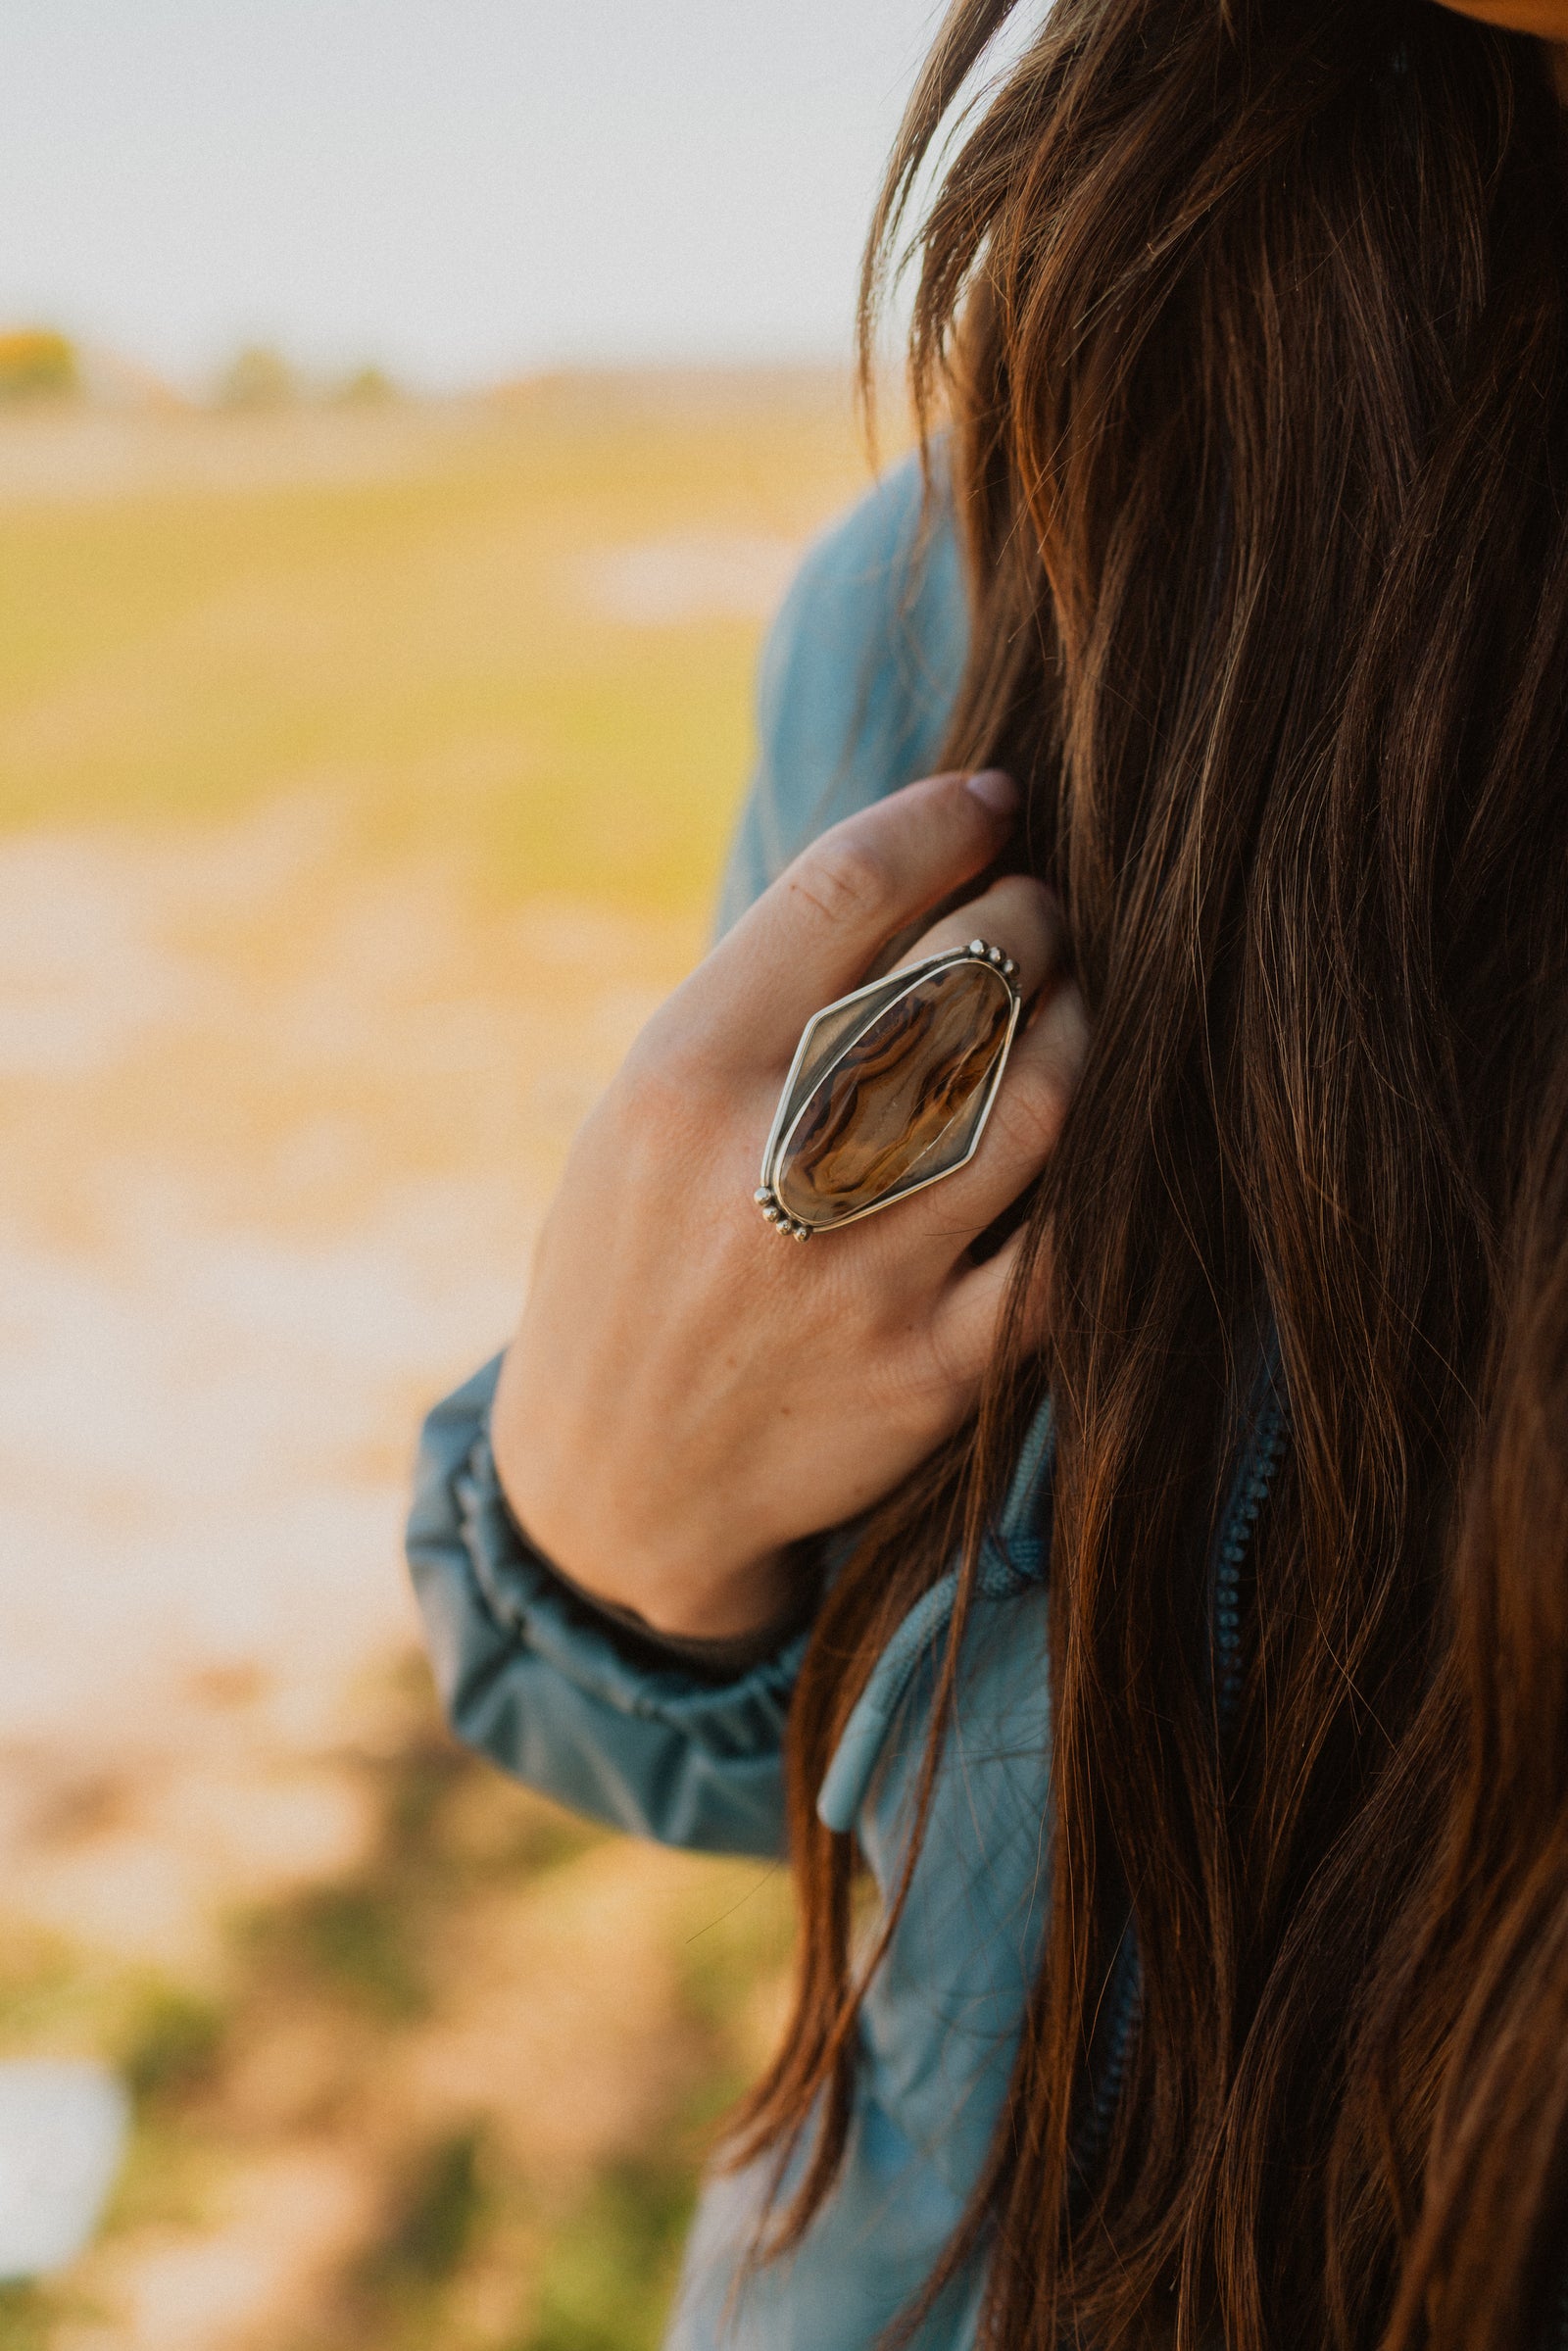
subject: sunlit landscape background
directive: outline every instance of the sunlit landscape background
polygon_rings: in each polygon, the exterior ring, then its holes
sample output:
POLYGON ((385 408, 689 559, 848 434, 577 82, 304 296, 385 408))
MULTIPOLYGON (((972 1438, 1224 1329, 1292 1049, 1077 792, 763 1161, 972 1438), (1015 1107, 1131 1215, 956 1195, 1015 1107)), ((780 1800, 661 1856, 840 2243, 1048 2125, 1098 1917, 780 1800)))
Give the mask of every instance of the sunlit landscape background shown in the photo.
MULTIPOLYGON (((507 1338, 538 1222, 575 1125, 653 1005, 699 953, 751 756, 752 675, 760 635, 808 540, 869 477, 847 379, 856 256, 878 168, 932 12, 923 0, 578 5, 578 0, 24 0, 0 25, 0 2110, 33 2060, 88 2061, 130 2117, 123 2156, 85 2249, 0 2283, 0 2351, 632 2351, 658 2342, 703 2152, 779 2026, 791 1929, 782 1872, 641 1848, 571 1819, 464 1755, 438 1719, 400 1552, 411 1452, 421 1412, 507 1338)), ((14 2115, 0 2118, 0 2239, 36 2188, 14 2115)))
POLYGON ((696 954, 749 753, 751 674, 760 629, 807 537, 865 477, 843 377, 804 371, 551 376, 482 397, 410 403, 377 384, 305 403, 278 385, 213 407, 15 396, 0 412, 0 1081, 8 1145, 0 1177, 0 1506, 4 1519, 3 2053, 95 2054, 119 2067, 134 2097, 133 2145, 97 2244, 62 2277, 0 2294, 0 2343, 12 2347, 494 2346, 496 2351, 631 2351, 656 2339, 704 2136, 775 2027, 789 1920, 778 1873, 648 1851, 588 1830, 462 1756, 439 1726, 398 1554, 410 1447, 423 1406, 505 1339, 539 1214, 575 1123, 652 1005, 696 954))

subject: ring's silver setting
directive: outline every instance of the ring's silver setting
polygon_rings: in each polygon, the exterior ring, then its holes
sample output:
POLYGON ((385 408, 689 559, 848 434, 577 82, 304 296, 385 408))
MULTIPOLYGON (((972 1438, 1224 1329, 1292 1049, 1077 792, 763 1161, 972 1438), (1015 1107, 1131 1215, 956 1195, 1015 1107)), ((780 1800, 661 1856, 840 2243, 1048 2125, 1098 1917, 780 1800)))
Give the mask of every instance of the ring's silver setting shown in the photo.
MULTIPOLYGON (((1003 950, 980 939, 875 980, 818 1010, 804 1028, 768 1136, 755 1199, 765 1221, 796 1242, 860 1219, 960 1170, 976 1152, 1000 1087, 1022 1007, 1017 965, 1003 950), (941 1054, 929 1055, 928 1094, 906 1133, 904 1162, 883 1189, 811 1193, 808 1154, 827 1127, 833 1130, 819 1156, 853 1157, 863 1089, 869 1097, 875 1078, 892 1094, 920 1052, 919 1023, 930 1037, 945 996, 958 1005, 972 998, 973 1035, 966 1039, 960 1023, 947 1049, 950 1072, 963 1078, 966 1054, 984 1056, 949 1116, 942 1116, 941 1054), (879 1071, 868 1072, 865 1056, 884 1040, 893 1047, 879 1071), (900 1040, 913 1039, 900 1069, 900 1040), (922 1140, 916 1131, 922 1119, 930 1130, 922 1140)), ((895 1134, 880 1155, 898 1163, 902 1140, 895 1134)))

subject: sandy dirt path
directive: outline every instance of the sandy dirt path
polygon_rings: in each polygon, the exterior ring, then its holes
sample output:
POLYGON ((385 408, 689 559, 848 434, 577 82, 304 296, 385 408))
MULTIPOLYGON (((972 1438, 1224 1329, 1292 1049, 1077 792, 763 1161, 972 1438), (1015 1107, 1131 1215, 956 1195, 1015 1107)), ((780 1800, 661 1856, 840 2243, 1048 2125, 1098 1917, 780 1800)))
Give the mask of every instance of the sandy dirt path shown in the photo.
POLYGON ((283 803, 225 830, 147 842, 101 831, 30 836, 0 845, 0 1096, 9 1142, 0 1173, 0 1732, 6 1755, 1 1850, 12 1904, 121 1950, 188 1961, 217 1907, 238 1890, 337 1865, 356 1834, 353 1803, 311 1759, 342 1737, 355 1686, 368 1663, 417 1637, 399 1553, 409 1450, 420 1407, 506 1335, 537 1218, 569 1134, 651 1006, 697 946, 693 927, 547 903, 499 915, 453 870, 364 866, 329 801, 283 803))

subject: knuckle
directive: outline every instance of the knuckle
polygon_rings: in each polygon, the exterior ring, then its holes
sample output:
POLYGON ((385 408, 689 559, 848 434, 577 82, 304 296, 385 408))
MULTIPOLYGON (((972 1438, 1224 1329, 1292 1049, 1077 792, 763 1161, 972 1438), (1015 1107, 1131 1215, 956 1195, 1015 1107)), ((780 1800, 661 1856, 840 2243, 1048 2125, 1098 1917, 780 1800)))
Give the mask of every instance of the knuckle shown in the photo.
POLYGON ((933 1442, 962 1414, 979 1373, 968 1334, 951 1312, 936 1311, 912 1326, 906 1321, 884 1330, 872 1352, 877 1366, 880 1408, 904 1425, 925 1430, 933 1442))
POLYGON ((966 1334, 955 1328, 952 1318, 938 1318, 928 1338, 924 1360, 920 1368, 920 1394, 938 1396, 954 1410, 961 1408, 980 1371, 966 1334))
POLYGON ((1054 903, 1047 886, 1030 874, 1008 874, 1000 878, 986 895, 999 913, 1023 925, 1044 929, 1050 922, 1054 903))
POLYGON ((1058 1140, 1066 1109, 1069 1090, 1064 1078, 1047 1069, 1014 1075, 999 1094, 993 1114, 1008 1146, 1017 1154, 1044 1161, 1058 1140))
POLYGON ((975 1405, 984 1375, 986 1357, 975 1349, 972 1334, 941 1325, 932 1335, 919 1365, 911 1369, 906 1396, 906 1414, 909 1425, 920 1427, 929 1445, 935 1445, 960 1425, 975 1405))
POLYGON ((625 1058, 616 1077, 613 1092, 620 1107, 635 1120, 656 1116, 681 1084, 683 1054, 669 1040, 655 1040, 645 1036, 637 1041, 625 1058))
POLYGON ((801 857, 792 879, 792 889, 831 924, 866 925, 879 921, 893 909, 895 891, 894 877, 885 856, 871 842, 852 831, 826 835, 801 857))
POLYGON ((710 1152, 715 1131, 722 1123, 724 1103, 710 1065, 702 1055, 679 1048, 630 1058, 622 1068, 615 1088, 621 1131, 646 1153, 656 1154, 664 1149, 690 1149, 698 1144, 710 1152))

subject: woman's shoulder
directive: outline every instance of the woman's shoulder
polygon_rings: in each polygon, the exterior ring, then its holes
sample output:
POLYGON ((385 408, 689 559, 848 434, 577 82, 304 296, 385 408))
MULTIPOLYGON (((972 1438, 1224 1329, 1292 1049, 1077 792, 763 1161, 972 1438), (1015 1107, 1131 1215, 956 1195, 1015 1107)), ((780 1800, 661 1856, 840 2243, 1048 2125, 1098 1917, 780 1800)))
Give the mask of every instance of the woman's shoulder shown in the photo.
POLYGON ((808 548, 778 615, 769 649, 787 650, 793 640, 824 639, 833 626, 848 626, 864 644, 881 627, 936 628, 942 634, 964 631, 963 594, 945 448, 940 440, 932 445, 927 467, 913 451, 873 483, 855 504, 836 517, 808 548))
POLYGON ((757 710, 759 757, 721 895, 719 928, 727 926, 809 839, 835 821, 928 770, 938 754, 967 657, 968 623, 965 588, 940 444, 927 481, 916 456, 902 462, 816 540, 806 556, 768 636, 760 670, 757 710))

